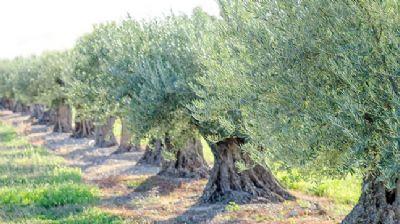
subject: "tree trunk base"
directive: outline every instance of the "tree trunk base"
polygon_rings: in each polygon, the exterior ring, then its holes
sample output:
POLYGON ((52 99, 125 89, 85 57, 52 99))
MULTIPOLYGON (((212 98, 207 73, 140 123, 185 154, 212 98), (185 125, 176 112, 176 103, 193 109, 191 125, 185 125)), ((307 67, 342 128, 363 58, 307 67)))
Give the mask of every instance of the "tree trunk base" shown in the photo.
POLYGON ((12 108, 12 112, 15 113, 21 113, 23 110, 23 105, 19 102, 18 101, 16 102, 15 103, 12 108))
POLYGON ((345 218, 342 222, 342 224, 362 224, 366 223, 371 224, 400 224, 400 181, 397 181, 397 188, 393 190, 387 190, 383 183, 373 178, 368 178, 364 181, 362 189, 362 193, 359 200, 357 204, 349 214, 345 218))
POLYGON ((38 124, 43 125, 54 125, 56 122, 56 114, 54 110, 50 109, 51 110, 44 111, 42 115, 38 120, 38 124))
POLYGON ((205 160, 203 154, 203 148, 200 141, 196 140, 197 139, 193 139, 189 141, 184 149, 178 150, 176 151, 175 156, 176 159, 171 161, 164 160, 162 163, 162 167, 159 175, 174 177, 183 178, 207 178, 209 175, 209 169, 208 165, 205 160))
POLYGON ((120 145, 116 151, 112 153, 115 154, 121 154, 131 152, 137 151, 141 151, 141 148, 139 146, 131 145, 120 145))
POLYGON ((39 120, 43 115, 45 107, 42 105, 38 104, 34 104, 33 106, 32 104, 31 111, 31 118, 34 122, 32 123, 35 123, 39 121, 39 120))
POLYGON ((2 107, 3 105, 4 109, 12 111, 13 109, 14 104, 14 100, 6 98, 3 98, 2 103, 2 107))
POLYGON ((107 123, 104 125, 102 125, 95 127, 95 145, 96 147, 105 148, 114 146, 118 144, 118 143, 113 132, 113 127, 116 119, 114 118, 116 117, 111 117, 107 119, 107 123))
POLYGON ((54 127, 53 132, 65 133, 72 132, 72 113, 71 109, 68 105, 64 104, 62 104, 58 106, 56 113, 56 122, 54 127))
POLYGON ((153 145, 153 149, 148 146, 146 146, 145 152, 141 159, 139 160, 139 164, 146 164, 156 166, 161 166, 163 161, 162 151, 163 145, 161 141, 162 140, 153 140, 152 144, 150 145, 153 145))
POLYGON ((75 122, 75 127, 72 136, 74 138, 86 138, 94 136, 95 130, 93 123, 89 120, 81 120, 83 121, 75 122))
POLYGON ((244 171, 240 172, 235 165, 236 162, 245 162, 245 164, 252 164, 250 158, 241 151, 240 146, 243 142, 241 139, 235 138, 230 138, 212 145, 212 151, 215 157, 215 162, 208 182, 203 193, 201 200, 207 203, 213 203, 218 202, 227 203, 232 201, 240 204, 252 202, 282 202, 285 200, 293 200, 296 198, 293 196, 281 186, 270 171, 261 165, 256 164, 244 171))

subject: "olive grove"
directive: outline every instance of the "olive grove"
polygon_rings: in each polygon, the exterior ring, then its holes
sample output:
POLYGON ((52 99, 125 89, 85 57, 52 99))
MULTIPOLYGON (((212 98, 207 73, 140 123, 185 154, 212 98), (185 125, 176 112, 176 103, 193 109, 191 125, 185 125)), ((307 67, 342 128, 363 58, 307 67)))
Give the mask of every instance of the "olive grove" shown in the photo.
POLYGON ((119 145, 116 154, 137 150, 143 138, 149 142, 141 162, 161 165, 160 175, 189 178, 209 178, 200 201, 204 203, 229 202, 243 203, 256 202, 279 202, 296 199, 276 179, 270 167, 278 163, 286 170, 300 170, 309 175, 343 177, 354 172, 363 176, 362 194, 358 203, 342 223, 400 223, 400 152, 399 148, 400 112, 399 92, 400 58, 400 2, 396 0, 343 0, 333 1, 305 0, 301 1, 283 0, 218 0, 221 17, 213 17, 196 8, 191 15, 173 15, 141 22, 128 18, 120 22, 112 22, 96 25, 91 32, 81 37, 72 49, 60 52, 46 52, 36 56, 20 57, 0 61, 0 103, 2 107, 17 112, 28 113, 40 123, 52 125, 55 132, 71 132, 75 138, 92 137, 99 148, 119 145), (211 170, 204 158, 202 144, 199 140, 204 137, 210 146, 215 160, 211 170), (116 118, 121 120, 121 137, 119 142, 113 131, 116 118))

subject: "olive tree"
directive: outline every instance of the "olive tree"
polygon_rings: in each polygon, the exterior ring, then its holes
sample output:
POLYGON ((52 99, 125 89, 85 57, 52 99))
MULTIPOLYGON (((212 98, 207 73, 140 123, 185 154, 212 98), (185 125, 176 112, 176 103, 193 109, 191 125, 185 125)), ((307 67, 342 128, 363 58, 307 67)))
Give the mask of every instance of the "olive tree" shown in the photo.
MULTIPOLYGON (((134 69, 129 87, 131 96, 129 117, 136 140, 145 137, 152 139, 156 148, 153 152, 162 152, 164 160, 160 174, 171 175, 183 177, 203 177, 207 176, 208 167, 204 159, 197 126, 193 122, 186 106, 195 96, 190 86, 200 71, 200 65, 197 59, 199 53, 201 40, 212 28, 213 18, 197 9, 192 17, 172 15, 162 19, 151 21, 143 25, 143 31, 147 40, 141 47, 141 53, 133 64, 134 69)), ((153 158, 150 150, 144 158, 153 158)))
POLYGON ((72 74, 71 53, 67 51, 63 52, 49 52, 43 53, 40 57, 41 60, 39 72, 40 88, 41 91, 38 97, 39 102, 44 102, 55 112, 54 123, 54 132, 72 132, 72 109, 68 102, 67 90, 72 74))
MULTIPOLYGON (((283 159, 287 166, 309 169, 321 174, 345 175, 350 172, 360 172, 364 177, 361 196, 358 203, 349 215, 344 219, 342 223, 400 223, 399 140, 399 94, 398 90, 399 78, 400 38, 398 34, 400 21, 399 11, 400 7, 399 2, 390 0, 380 1, 369 0, 363 1, 342 0, 338 1, 291 1, 281 0, 256 2, 246 1, 221 1, 227 8, 232 9, 240 7, 240 11, 230 10, 229 15, 232 26, 242 31, 237 41, 242 47, 248 60, 244 74, 254 77, 253 89, 258 90, 256 96, 258 108, 249 116, 253 122, 247 127, 253 134, 253 139, 268 148, 268 152, 262 154, 283 159), (258 132, 262 127, 265 132, 258 132)), ((258 150, 251 150, 252 154, 257 154, 258 150)))
POLYGON ((221 201, 225 202, 234 201, 238 203, 246 203, 254 201, 265 202, 280 202, 295 198, 280 185, 266 165, 266 157, 262 154, 270 150, 254 138, 265 133, 265 127, 255 128, 253 124, 260 117, 254 117, 255 112, 262 108, 258 101, 263 87, 258 85, 258 80, 252 66, 258 63, 251 51, 253 42, 242 38, 253 28, 249 23, 253 21, 253 16, 246 11, 244 5, 259 4, 255 2, 225 1, 220 1, 221 14, 224 22, 219 23, 219 31, 204 41, 204 53, 201 59, 203 66, 202 75, 197 78, 192 87, 197 96, 188 106, 203 134, 210 143, 215 160, 211 175, 203 193, 202 200, 206 202, 216 202, 221 201))
POLYGON ((113 87, 108 89, 108 94, 116 103, 117 108, 115 111, 115 115, 119 117, 121 121, 121 135, 119 147, 115 153, 121 153, 139 149, 134 143, 132 127, 129 120, 129 115, 131 112, 131 101, 140 85, 141 74, 138 73, 138 67, 142 58, 143 53, 147 50, 148 41, 147 35, 144 31, 142 25, 138 22, 129 18, 118 24, 112 34, 112 38, 107 39, 108 45, 108 56, 103 61, 105 69, 113 83, 113 87))
POLYGON ((102 147, 109 147, 117 144, 116 138, 113 132, 113 128, 116 118, 116 112, 119 104, 110 93, 117 83, 114 82, 113 78, 110 74, 105 60, 109 57, 109 53, 112 47, 112 43, 113 33, 116 32, 117 26, 114 22, 96 26, 92 32, 82 37, 77 43, 74 49, 74 76, 70 88, 69 94, 76 110, 78 119, 76 126, 84 132, 82 137, 86 137, 91 134, 93 128, 91 125, 93 121, 95 128, 95 137, 96 145, 102 147))

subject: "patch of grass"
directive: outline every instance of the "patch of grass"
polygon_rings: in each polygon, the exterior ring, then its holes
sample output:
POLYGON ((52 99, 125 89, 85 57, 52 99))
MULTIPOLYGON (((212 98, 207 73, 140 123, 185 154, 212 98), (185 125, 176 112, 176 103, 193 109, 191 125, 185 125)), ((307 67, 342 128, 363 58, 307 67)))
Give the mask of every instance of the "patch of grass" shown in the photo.
POLYGON ((295 170, 290 172, 283 171, 279 171, 275 172, 277 179, 287 188, 293 190, 297 190, 309 194, 316 196, 325 197, 329 198, 340 204, 354 205, 357 203, 358 199, 361 194, 361 183, 362 181, 360 177, 350 175, 342 179, 328 179, 330 178, 312 179, 303 177, 300 173, 295 170))
POLYGON ((105 223, 110 224, 118 224, 123 223, 123 221, 120 217, 102 212, 100 209, 87 209, 89 210, 85 210, 82 214, 76 215, 72 215, 56 223, 71 224, 101 224, 105 223))
POLYGON ((211 166, 214 164, 214 156, 209 145, 208 144, 206 140, 202 137, 201 139, 201 143, 203 147, 203 154, 205 159, 207 163, 211 166))
POLYGON ((121 133, 122 127, 121 119, 117 118, 114 124, 113 128, 113 132, 116 137, 119 138, 121 137, 121 133))
POLYGON ((83 223, 81 224, 92 223, 98 224, 107 223, 123 223, 121 218, 93 208, 96 204, 99 198, 100 192, 96 187, 83 183, 81 169, 66 166, 65 162, 62 158, 55 155, 43 148, 30 145, 25 138, 18 136, 12 127, 0 124, 0 223, 83 223))
POLYGON ((17 138, 17 134, 13 127, 12 126, 4 125, 0 124, 0 142, 1 146, 8 147, 17 147, 26 145, 28 143, 27 139, 23 138, 17 138))
POLYGON ((236 204, 238 203, 233 202, 229 202, 225 207, 225 210, 229 212, 235 212, 240 210, 240 205, 236 204))
POLYGON ((67 183, 53 185, 47 184, 41 186, 27 187, 4 187, 0 188, 0 206, 22 206, 37 205, 46 208, 65 205, 70 204, 87 204, 93 202, 97 199, 98 195, 96 189, 83 184, 67 183))
POLYGON ((0 187, 5 186, 13 186, 13 187, 22 185, 31 185, 50 184, 54 184, 66 182, 73 183, 80 183, 82 180, 81 173, 80 169, 76 168, 64 167, 57 167, 51 170, 45 170, 44 172, 28 173, 24 174, 16 173, 20 175, 12 175, 12 171, 7 173, 5 171, 4 174, 0 175, 0 187))

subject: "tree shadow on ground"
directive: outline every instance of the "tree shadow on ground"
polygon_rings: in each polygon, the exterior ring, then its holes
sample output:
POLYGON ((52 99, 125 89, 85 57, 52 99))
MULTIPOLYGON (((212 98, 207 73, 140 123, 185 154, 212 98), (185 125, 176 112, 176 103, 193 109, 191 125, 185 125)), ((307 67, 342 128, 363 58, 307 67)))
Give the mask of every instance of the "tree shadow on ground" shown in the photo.
POLYGON ((133 191, 143 193, 151 191, 157 191, 159 195, 167 195, 176 189, 180 187, 186 182, 190 182, 191 180, 192 179, 173 178, 157 175, 155 175, 148 178, 137 186, 133 191))
POLYGON ((198 202, 194 204, 188 209, 184 212, 178 216, 162 221, 155 222, 155 223, 162 224, 170 224, 191 223, 210 223, 214 218, 214 217, 223 212, 224 212, 225 206, 222 204, 213 204, 203 203, 199 200, 198 202))

